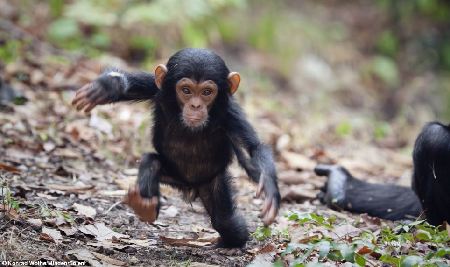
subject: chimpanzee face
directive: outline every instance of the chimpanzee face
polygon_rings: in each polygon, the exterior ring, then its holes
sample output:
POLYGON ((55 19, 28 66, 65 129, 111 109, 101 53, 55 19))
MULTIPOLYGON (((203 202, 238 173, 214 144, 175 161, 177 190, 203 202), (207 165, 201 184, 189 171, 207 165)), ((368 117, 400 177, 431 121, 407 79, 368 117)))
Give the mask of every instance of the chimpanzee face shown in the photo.
POLYGON ((202 128, 208 124, 208 113, 218 94, 218 86, 212 80, 202 81, 199 82, 189 78, 182 78, 177 82, 175 87, 177 99, 181 110, 181 121, 186 126, 193 129, 198 128, 202 128))
MULTIPOLYGON (((212 108, 215 103, 220 104, 221 100, 235 93, 238 88, 240 81, 240 75, 236 72, 230 72, 221 58, 211 51, 204 49, 192 49, 188 48, 179 51, 170 58, 167 65, 161 64, 156 67, 155 72, 155 82, 159 89, 166 93, 167 98, 165 103, 172 103, 176 102, 179 106, 181 123, 190 129, 196 130, 204 128, 208 124, 208 120, 213 121, 212 115, 216 107, 212 108)), ((176 111, 173 107, 170 111, 176 111)), ((222 108, 226 111, 226 106, 222 108)))

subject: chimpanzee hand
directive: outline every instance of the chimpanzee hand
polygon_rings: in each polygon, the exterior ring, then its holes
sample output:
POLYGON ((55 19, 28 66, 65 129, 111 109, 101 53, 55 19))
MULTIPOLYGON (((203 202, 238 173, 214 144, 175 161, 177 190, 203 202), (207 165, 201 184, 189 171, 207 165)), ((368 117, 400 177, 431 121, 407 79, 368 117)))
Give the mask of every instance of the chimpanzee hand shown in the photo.
POLYGON ((137 185, 134 187, 129 189, 128 193, 124 198, 123 202, 130 206, 134 211, 141 221, 153 223, 158 216, 158 203, 159 201, 157 196, 150 198, 144 198, 141 196, 139 187, 137 185))
POLYGON ((78 110, 83 110, 87 113, 91 111, 95 106, 105 104, 116 102, 120 97, 124 89, 125 85, 123 81, 120 76, 112 76, 107 74, 103 74, 93 82, 86 85, 81 88, 77 91, 72 103, 78 110))
POLYGON ((262 209, 262 213, 263 221, 264 225, 268 226, 274 222, 279 210, 281 197, 280 196, 278 187, 276 183, 277 178, 263 173, 260 176, 258 188, 256 194, 257 197, 260 197, 262 192, 264 191, 265 199, 262 209))

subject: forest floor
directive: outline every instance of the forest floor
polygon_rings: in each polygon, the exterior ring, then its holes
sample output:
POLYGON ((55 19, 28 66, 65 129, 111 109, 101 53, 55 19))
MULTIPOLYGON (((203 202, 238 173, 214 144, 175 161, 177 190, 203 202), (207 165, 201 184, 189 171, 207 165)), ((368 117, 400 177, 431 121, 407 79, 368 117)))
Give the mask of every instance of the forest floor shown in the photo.
MULTIPOLYGON (((147 104, 119 104, 100 107, 88 115, 75 112, 70 103, 76 89, 95 78, 101 70, 101 63, 80 57, 73 57, 48 48, 45 43, 33 44, 29 53, 16 62, 2 66, 1 73, 10 88, 26 97, 26 103, 5 102, 0 107, 0 175, 2 203, 0 203, 0 260, 74 260, 85 261, 94 266, 106 265, 115 266, 141 265, 146 266, 245 266, 253 262, 253 266, 271 266, 277 259, 281 265, 319 261, 329 265, 345 265, 352 262, 362 265, 378 266, 382 264, 404 261, 406 255, 413 254, 440 260, 449 264, 438 251, 448 251, 448 241, 439 229, 432 228, 420 222, 393 223, 365 216, 333 211, 320 204, 315 198, 326 179, 314 175, 313 168, 318 163, 336 163, 346 166, 358 177, 375 177, 366 180, 391 182, 408 186, 412 167, 409 153, 384 146, 375 146, 356 140, 346 140, 323 146, 315 145, 299 147, 291 145, 296 137, 284 134, 285 127, 302 129, 309 126, 293 121, 283 121, 283 117, 273 113, 265 113, 253 105, 249 118, 264 140, 274 147, 283 200, 278 221, 269 229, 263 229, 259 214, 262 201, 254 196, 256 188, 236 165, 232 166, 239 210, 245 217, 253 236, 244 249, 232 250, 211 248, 218 236, 211 226, 200 202, 187 203, 183 201, 179 192, 167 187, 162 187, 163 203, 159 219, 153 224, 141 223, 121 201, 129 185, 135 182, 140 153, 151 150, 149 126, 151 122, 147 104), (417 230, 429 233, 429 239, 418 236, 417 230), (317 247, 320 242, 329 248, 321 249, 317 247), (348 254, 341 247, 352 248, 348 254)), ((335 134, 324 131, 324 137, 335 134)))

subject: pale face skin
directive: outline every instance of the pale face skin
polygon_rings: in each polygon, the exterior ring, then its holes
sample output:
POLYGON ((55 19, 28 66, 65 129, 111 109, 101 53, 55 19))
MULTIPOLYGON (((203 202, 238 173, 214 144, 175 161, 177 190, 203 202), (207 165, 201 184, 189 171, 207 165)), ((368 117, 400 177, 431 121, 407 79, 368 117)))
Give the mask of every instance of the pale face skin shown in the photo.
MULTIPOLYGON (((175 87, 178 104, 179 104, 182 111, 181 118, 183 124, 192 129, 197 129, 206 126, 208 119, 208 113, 218 94, 219 89, 216 83, 211 80, 201 81, 197 81, 186 77, 181 79, 176 83, 175 87)), ((167 67, 161 63, 155 70, 155 83, 161 90, 163 81, 167 72, 167 67)), ((228 75, 228 79, 230 94, 234 94, 236 92, 240 82, 240 75, 236 72, 232 72, 228 75)))
POLYGON ((198 82, 188 78, 183 78, 178 81, 175 87, 176 89, 177 100, 182 110, 181 118, 183 123, 190 128, 200 128, 206 125, 208 120, 208 113, 218 93, 218 89, 216 84, 210 80, 198 82))

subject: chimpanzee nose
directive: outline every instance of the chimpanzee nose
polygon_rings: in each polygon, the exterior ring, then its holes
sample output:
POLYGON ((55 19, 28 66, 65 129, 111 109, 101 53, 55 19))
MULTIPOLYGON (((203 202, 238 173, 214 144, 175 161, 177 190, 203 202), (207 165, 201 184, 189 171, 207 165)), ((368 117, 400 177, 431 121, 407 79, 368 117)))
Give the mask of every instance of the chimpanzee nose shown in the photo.
POLYGON ((199 104, 191 104, 191 107, 194 109, 198 109, 202 106, 199 104))

